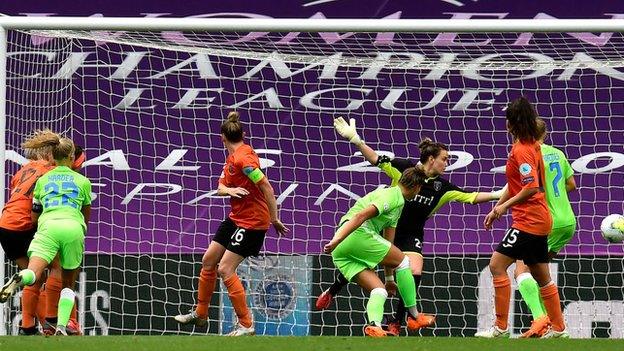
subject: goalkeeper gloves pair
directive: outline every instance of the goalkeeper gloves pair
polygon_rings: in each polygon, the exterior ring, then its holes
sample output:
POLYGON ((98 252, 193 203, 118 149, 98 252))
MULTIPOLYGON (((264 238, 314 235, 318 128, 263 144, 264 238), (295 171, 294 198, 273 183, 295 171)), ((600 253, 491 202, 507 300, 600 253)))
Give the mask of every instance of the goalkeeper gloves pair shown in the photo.
POLYGON ((336 130, 341 136, 357 146, 361 146, 364 142, 357 133, 355 123, 355 119, 351 118, 348 124, 343 117, 339 117, 334 119, 334 126, 336 130))

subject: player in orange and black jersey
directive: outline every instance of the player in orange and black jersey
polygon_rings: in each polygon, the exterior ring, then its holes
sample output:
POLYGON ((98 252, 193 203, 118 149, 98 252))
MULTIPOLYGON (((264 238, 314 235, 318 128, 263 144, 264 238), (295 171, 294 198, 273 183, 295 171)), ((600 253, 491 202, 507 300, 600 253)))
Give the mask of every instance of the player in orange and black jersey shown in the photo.
POLYGON ((258 156, 249 145, 243 143, 244 133, 238 112, 230 112, 227 119, 221 126, 221 138, 228 152, 228 156, 220 178, 217 193, 222 196, 230 196, 232 209, 229 215, 220 225, 203 257, 199 280, 197 308, 188 314, 177 315, 173 318, 180 324, 192 324, 200 326, 207 324, 208 309, 215 286, 217 274, 221 277, 228 291, 228 294, 238 318, 237 327, 227 335, 234 336, 251 335, 255 334, 252 315, 247 306, 244 288, 236 272, 237 267, 246 257, 258 255, 264 242, 265 235, 271 224, 280 235, 289 231, 278 218, 277 205, 272 187, 261 170, 258 156))

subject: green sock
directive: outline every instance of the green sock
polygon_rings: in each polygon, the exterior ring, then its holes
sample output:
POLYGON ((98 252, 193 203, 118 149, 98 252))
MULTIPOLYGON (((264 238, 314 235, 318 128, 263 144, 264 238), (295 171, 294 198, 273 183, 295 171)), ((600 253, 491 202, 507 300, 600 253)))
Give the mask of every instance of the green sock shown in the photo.
POLYGON ((25 269, 19 272, 19 274, 22 279, 21 284, 24 285, 32 285, 35 283, 36 277, 35 272, 29 269, 25 269))
POLYGON ((517 279, 518 283, 518 289, 520 292, 523 299, 529 308, 532 314, 534 320, 545 315, 545 310, 542 303, 539 290, 539 287, 535 279, 528 273, 524 273, 519 275, 517 279))
POLYGON ((410 312, 413 316, 417 300, 416 293, 416 289, 413 276, 411 270, 408 265, 408 268, 398 269, 395 272, 396 278, 396 282, 398 286, 398 289, 405 306, 410 312))
POLYGON ((374 324, 380 327, 383 318, 384 306, 388 295, 386 290, 381 288, 376 288, 371 291, 369 300, 366 307, 369 323, 374 324))
POLYGON ((64 326, 66 327, 68 323, 70 318, 71 312, 73 308, 75 300, 75 295, 74 291, 68 288, 64 288, 61 292, 58 306, 58 310, 57 314, 58 318, 57 323, 58 326, 64 326))

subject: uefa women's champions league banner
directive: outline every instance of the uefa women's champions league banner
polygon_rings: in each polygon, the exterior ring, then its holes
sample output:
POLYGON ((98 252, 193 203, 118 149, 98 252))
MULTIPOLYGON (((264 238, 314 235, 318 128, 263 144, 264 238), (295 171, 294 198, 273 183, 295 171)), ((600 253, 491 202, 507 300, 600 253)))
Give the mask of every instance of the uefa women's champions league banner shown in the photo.
MULTIPOLYGON (((232 48, 267 47, 268 53, 243 58, 219 56, 217 52, 190 53, 120 45, 98 41, 84 41, 68 50, 51 50, 55 39, 35 35, 23 43, 9 47, 9 61, 29 60, 33 66, 8 72, 12 82, 37 81, 44 88, 49 81, 72 88, 72 136, 88 150, 84 173, 93 181, 94 209, 86 244, 87 252, 134 253, 202 252, 215 229, 229 211, 227 199, 216 196, 215 191, 226 155, 219 134, 219 125, 230 110, 240 111, 247 130, 247 140, 256 150, 279 199, 281 219, 292 228, 292 236, 278 239, 270 234, 265 246, 268 253, 318 254, 333 233, 337 220, 359 197, 389 181, 355 154, 355 148, 338 136, 331 125, 335 116, 355 118, 363 139, 380 153, 416 159, 418 142, 426 136, 450 146, 451 162, 445 176, 466 190, 490 191, 505 185, 504 167, 511 140, 505 130, 504 107, 512 99, 525 94, 534 102, 551 129, 549 142, 567 154, 576 173, 580 191, 571 195, 575 212, 579 215, 579 231, 566 252, 576 254, 622 254, 621 248, 606 245, 597 229, 602 216, 622 211, 622 180, 624 160, 624 139, 617 121, 618 102, 624 101, 624 73, 616 69, 528 69, 503 78, 490 76, 477 65, 505 56, 496 56, 500 49, 527 60, 538 57, 557 61, 588 60, 601 64, 600 48, 607 50, 623 40, 620 34, 568 34, 546 39, 523 35, 508 40, 510 47, 498 47, 487 38, 466 46, 461 35, 432 36, 421 53, 401 52, 401 34, 361 36, 335 33, 308 36, 290 35, 280 39, 253 32, 221 44, 232 48), (340 65, 355 37, 379 59, 408 60, 418 56, 445 69, 385 69, 375 62, 357 67, 340 65), (269 52, 288 46, 288 50, 305 56, 311 46, 319 48, 320 61, 293 63, 269 52), (467 62, 471 68, 453 69, 448 63, 467 62)), ((443 254, 489 254, 507 223, 499 223, 494 236, 482 230, 482 221, 492 204, 476 206, 452 206, 443 210, 430 224, 425 252, 443 254)), ((409 5, 399 11, 381 8, 374 17, 403 18, 420 16, 450 18, 513 17, 508 13, 486 14, 489 4, 433 1, 418 15, 409 5)), ((353 9, 337 1, 325 8, 306 2, 301 7, 314 18, 347 16, 353 9)), ((182 45, 198 39, 187 34, 167 32, 155 34, 164 45, 182 45)), ((280 17, 279 9, 251 9, 239 17, 280 17)), ((557 15, 524 8, 514 16, 544 18, 557 15)), ((19 152, 17 132, 9 130, 10 150, 19 152)), ((9 158, 20 159, 9 151, 9 158)))
MULTIPOLYGON (((621 326, 622 286, 608 280, 609 276, 587 273, 621 271, 622 246, 606 244, 598 232, 600 220, 609 213, 621 213, 624 200, 624 138, 621 125, 621 104, 624 99, 624 73, 619 69, 580 69, 520 72, 514 79, 489 80, 486 72, 464 70, 414 71, 366 65, 357 67, 339 65, 339 57, 349 56, 349 36, 335 33, 297 42, 302 37, 292 36, 287 46, 299 54, 316 44, 323 48, 321 64, 293 63, 275 57, 223 57, 213 53, 196 54, 88 41, 59 50, 54 39, 37 36, 9 47, 9 60, 28 61, 33 66, 18 65, 9 81, 16 85, 36 82, 43 89, 71 89, 72 118, 61 123, 72 128, 73 138, 88 150, 84 173, 93 181, 93 210, 86 241, 85 283, 80 305, 87 306, 83 321, 88 333, 180 332, 166 317, 181 312, 181 306, 195 301, 193 280, 199 260, 221 220, 229 214, 228 200, 214 194, 226 158, 218 128, 229 110, 239 110, 247 131, 247 140, 257 151, 264 171, 275 188, 282 220, 292 231, 287 237, 277 238, 271 229, 265 242, 265 260, 248 262, 241 269, 259 332, 270 334, 333 334, 333 324, 341 324, 341 334, 358 334, 358 326, 365 323, 360 290, 349 290, 355 299, 337 299, 336 312, 309 313, 311 300, 325 284, 334 278, 330 257, 318 254, 333 234, 338 220, 357 198, 389 182, 355 153, 356 149, 333 131, 333 117, 355 118, 362 138, 372 147, 390 156, 417 158, 417 143, 426 136, 449 145, 452 158, 445 177, 466 190, 490 191, 505 185, 504 167, 511 140, 505 131, 504 106, 513 98, 527 94, 550 127, 550 143, 564 151, 572 163, 580 189, 571 195, 574 211, 579 214, 577 234, 564 253, 591 259, 563 260, 559 280, 574 317, 596 313, 597 328, 581 328, 583 321, 565 314, 575 336, 591 337, 593 330, 609 330, 602 323, 621 326), (606 255, 610 258, 592 261, 592 257, 606 255), (154 287, 146 297, 144 287, 154 287)), ((481 281, 488 257, 509 222, 499 222, 492 233, 482 229, 483 218, 493 204, 447 206, 428 222, 425 247, 426 267, 449 267, 424 276, 420 291, 423 310, 439 313, 436 335, 473 335, 492 308, 465 301, 482 301, 481 281), (448 290, 451 302, 438 302, 436 288, 448 290), (460 280, 466 288, 448 289, 460 280)), ((394 1, 380 9, 376 1, 303 2, 206 3, 206 8, 193 8, 196 17, 268 17, 471 18, 624 17, 598 7, 611 1, 594 1, 589 5, 561 6, 554 12, 513 1, 450 1, 394 1)), ((621 34, 563 34, 568 45, 520 36, 513 38, 511 52, 527 59, 540 52, 540 45, 568 49, 561 58, 555 51, 544 55, 554 60, 571 61, 574 57, 601 61, 596 52, 622 44, 621 34)), ((159 8, 109 1, 109 9, 89 9, 90 3, 72 4, 72 15, 141 16, 189 16, 187 3, 171 3, 159 8)), ((501 49, 484 40, 472 48, 474 55, 462 56, 466 47, 447 44, 464 40, 465 36, 446 35, 443 45, 427 45, 426 59, 443 65, 453 61, 482 62, 501 49)), ((209 332, 227 331, 234 318, 225 293, 214 296, 209 332)), ((30 125, 19 121, 19 101, 8 123, 23 129, 8 129, 8 159, 20 162, 19 144, 30 125)), ((13 3, 0 5, 7 14, 27 13, 32 16, 70 15, 38 3, 36 12, 13 3)), ((241 45, 277 48, 269 37, 251 35, 241 45)), ((381 58, 397 46, 376 44, 374 34, 366 43, 381 58)), ((158 35, 166 45, 183 45, 184 35, 158 35)))

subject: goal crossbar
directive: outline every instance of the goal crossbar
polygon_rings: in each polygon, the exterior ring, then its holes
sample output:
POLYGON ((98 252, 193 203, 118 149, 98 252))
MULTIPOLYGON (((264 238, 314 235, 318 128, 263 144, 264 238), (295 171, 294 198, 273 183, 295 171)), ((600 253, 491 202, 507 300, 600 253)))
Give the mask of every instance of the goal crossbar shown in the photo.
POLYGON ((74 30, 133 30, 156 31, 160 30, 233 32, 252 31, 283 32, 397 32, 548 32, 624 32, 624 19, 456 19, 316 19, 272 18, 268 19, 246 18, 145 18, 123 17, 42 17, 8 16, 0 18, 0 26, 6 29, 21 30, 53 30, 57 29, 74 30))

